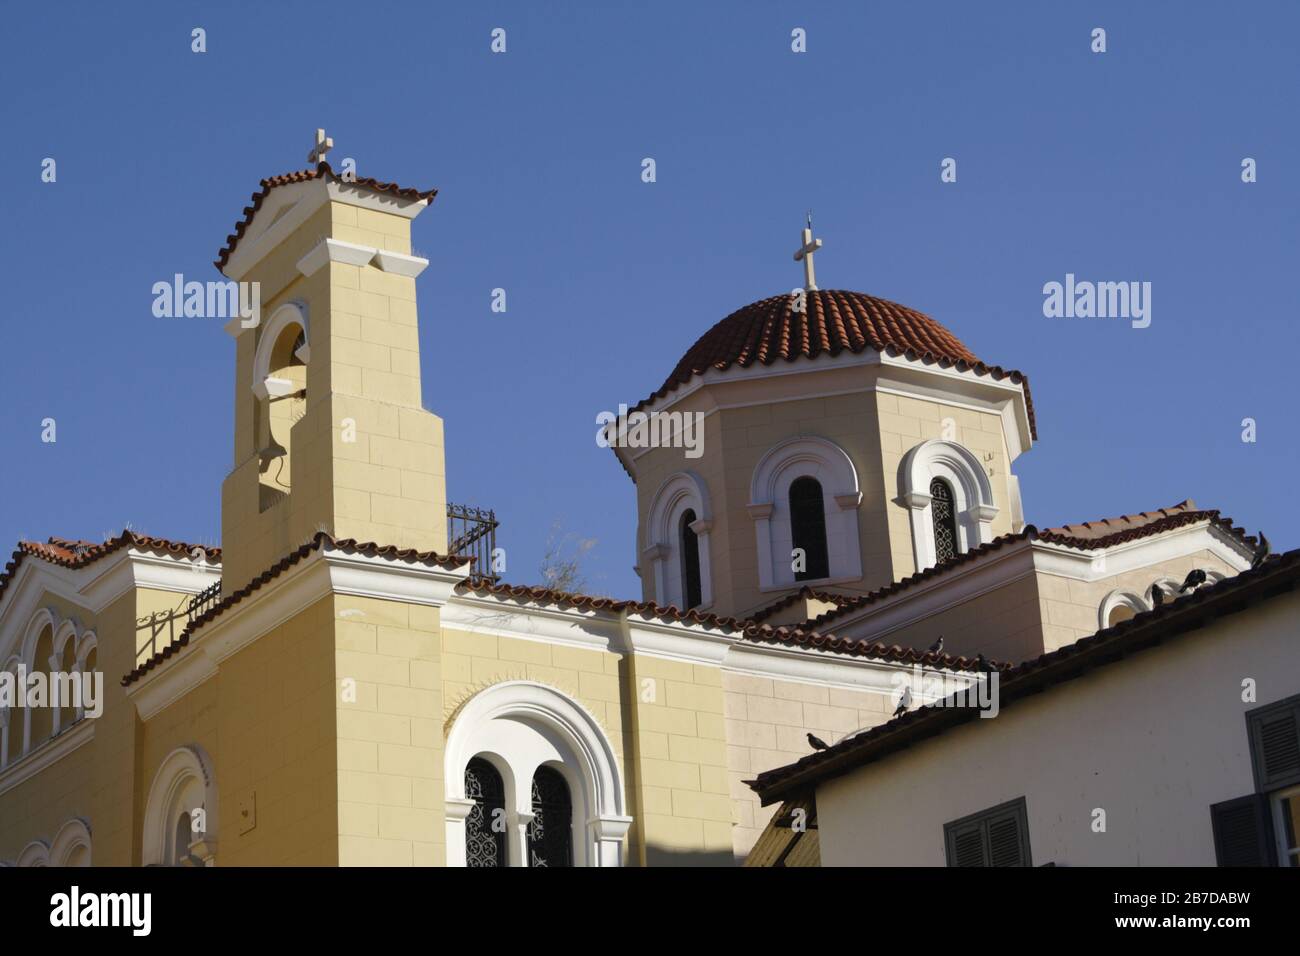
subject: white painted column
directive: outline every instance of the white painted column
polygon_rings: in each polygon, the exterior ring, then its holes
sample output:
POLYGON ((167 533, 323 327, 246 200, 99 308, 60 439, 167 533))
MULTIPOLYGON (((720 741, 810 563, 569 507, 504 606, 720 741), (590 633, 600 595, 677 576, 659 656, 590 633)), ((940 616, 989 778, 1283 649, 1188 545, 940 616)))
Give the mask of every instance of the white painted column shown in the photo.
POLYGON ((475 802, 467 798, 446 798, 445 803, 446 837, 446 866, 451 867, 463 867, 467 866, 465 822, 467 817, 474 808, 475 802))
POLYGON ((618 867, 622 865, 622 851, 624 838, 632 822, 632 816, 602 815, 588 822, 589 843, 592 865, 604 867, 618 867))

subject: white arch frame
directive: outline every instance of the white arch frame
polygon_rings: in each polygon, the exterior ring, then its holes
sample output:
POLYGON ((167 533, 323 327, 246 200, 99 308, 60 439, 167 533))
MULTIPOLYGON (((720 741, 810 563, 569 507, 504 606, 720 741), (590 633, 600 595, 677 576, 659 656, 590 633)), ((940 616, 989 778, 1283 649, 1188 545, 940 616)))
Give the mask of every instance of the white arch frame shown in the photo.
POLYGON ((1135 615, 1150 610, 1151 604, 1141 596, 1131 591, 1120 589, 1115 589, 1107 594, 1099 607, 1098 618, 1098 630, 1104 630, 1110 627, 1110 616, 1117 607, 1126 606, 1133 610, 1135 615))
MULTIPOLYGON (((17 706, 16 701, 13 706, 0 708, 0 768, 6 768, 25 754, 26 732, 25 728, 27 708, 17 706)), ((19 668, 25 667, 20 654, 16 652, 7 659, 0 670, 14 673, 16 679, 19 668)))
POLYGON ((82 818, 74 817, 63 824, 53 839, 49 852, 50 866, 68 866, 73 853, 79 848, 84 847, 86 853, 84 861, 81 866, 91 866, 92 842, 91 831, 87 822, 82 818))
MULTIPOLYGON (((36 650, 39 639, 46 626, 52 627, 52 652, 61 632, 67 625, 51 607, 41 607, 34 612, 28 624, 23 640, 20 660, 28 676, 38 670, 46 670, 49 662, 43 662, 38 669, 35 659, 36 650)), ((21 707, 22 724, 20 752, 15 756, 13 752, 13 742, 12 715, 9 736, 7 765, 31 752, 33 748, 31 720, 31 707, 21 707)), ((54 739, 58 732, 59 714, 57 708, 52 715, 52 732, 50 737, 36 743, 41 744, 54 739)))
MULTIPOLYGON (((87 674, 87 665, 89 657, 92 651, 97 651, 97 634, 92 629, 82 634, 76 646, 76 665, 77 673, 83 675, 83 683, 87 674)), ((84 700, 77 703, 76 716, 78 721, 85 715, 84 700)))
POLYGON ((189 856, 204 866, 214 866, 219 818, 218 795, 211 760, 199 745, 186 745, 173 750, 161 763, 151 785, 146 805, 142 838, 142 861, 144 865, 172 865, 167 856, 167 847, 181 813, 190 813, 198 807, 203 808, 206 828, 190 842, 189 856), (197 782, 201 800, 185 799, 189 785, 197 782))
POLYGON ((22 642, 20 657, 29 674, 35 670, 35 660, 36 646, 41 633, 47 625, 51 627, 53 637, 59 633, 61 624, 59 616, 52 608, 42 607, 37 609, 29 620, 22 642))
POLYGON ((16 861, 16 867, 50 867, 50 845, 43 840, 33 840, 24 847, 16 861))
POLYGON ((309 325, 306 304, 293 300, 277 308, 261 331, 254 357, 252 389, 257 397, 264 400, 272 396, 287 394, 294 389, 293 383, 270 376, 271 353, 284 330, 291 325, 298 325, 304 337, 304 344, 294 353, 305 364, 309 364, 310 354, 309 325))
POLYGON ((834 442, 815 436, 803 436, 786 440, 769 450, 758 462, 751 480, 750 499, 747 509, 755 523, 760 591, 780 590, 800 586, 846 582, 862 578, 862 563, 858 519, 862 496, 857 470, 848 454, 834 442), (816 581, 797 581, 791 563, 793 539, 788 500, 790 485, 800 477, 813 477, 822 487, 827 541, 829 577, 816 581))
POLYGON ((697 536, 701 585, 701 602, 698 609, 703 610, 713 606, 713 593, 711 575, 710 542, 713 517, 708 489, 702 478, 692 471, 682 471, 667 478, 655 493, 648 511, 644 534, 646 539, 641 556, 654 587, 654 600, 659 604, 685 610, 685 597, 682 579, 682 558, 678 528, 682 515, 688 510, 694 510, 697 518, 690 526, 697 536))
POLYGON ((495 684, 476 694, 457 713, 446 741, 444 766, 446 795, 447 859, 448 866, 466 866, 464 822, 474 804, 465 794, 464 778, 467 765, 476 756, 489 760, 501 773, 505 784, 509 865, 526 866, 527 852, 526 831, 531 819, 531 779, 539 765, 552 766, 563 774, 569 786, 574 810, 573 833, 574 865, 579 866, 622 866, 622 842, 633 818, 626 815, 622 780, 616 753, 596 719, 580 704, 554 688, 531 681, 515 680, 495 684))
POLYGON ((930 439, 915 446, 906 453, 899 467, 900 503, 909 509, 915 562, 918 573, 937 564, 930 483, 937 478, 945 480, 954 492, 954 513, 959 554, 993 540, 992 524, 999 512, 994 502, 992 487, 981 463, 972 452, 957 442, 946 439, 930 439))

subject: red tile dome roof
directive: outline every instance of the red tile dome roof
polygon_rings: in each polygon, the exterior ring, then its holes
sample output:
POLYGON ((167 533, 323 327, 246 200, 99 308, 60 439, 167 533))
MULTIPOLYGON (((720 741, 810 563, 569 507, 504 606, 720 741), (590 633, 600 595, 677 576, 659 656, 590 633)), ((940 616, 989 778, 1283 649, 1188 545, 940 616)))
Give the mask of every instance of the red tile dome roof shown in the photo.
POLYGON ((811 290, 806 293, 804 313, 793 311, 794 297, 787 293, 760 300, 733 312, 711 328, 688 350, 661 387, 637 407, 645 406, 710 369, 725 370, 735 366, 772 365, 777 362, 861 352, 870 349, 939 363, 944 366, 1010 380, 1024 387, 1031 428, 1037 434, 1026 375, 984 364, 944 326, 922 313, 893 302, 857 292, 837 290, 811 290))

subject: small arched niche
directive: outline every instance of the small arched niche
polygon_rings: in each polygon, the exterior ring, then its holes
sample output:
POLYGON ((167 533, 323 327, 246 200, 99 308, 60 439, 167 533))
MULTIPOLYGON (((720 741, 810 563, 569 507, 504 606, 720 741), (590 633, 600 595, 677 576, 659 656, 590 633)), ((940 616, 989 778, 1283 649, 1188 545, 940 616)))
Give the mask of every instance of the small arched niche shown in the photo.
POLYGON ((277 308, 260 333, 254 361, 253 390, 257 403, 255 418, 255 441, 257 448, 260 490, 260 508, 264 511, 280 502, 291 490, 292 432, 294 424, 305 415, 307 404, 307 367, 310 359, 309 330, 305 309, 299 303, 288 303, 277 308))

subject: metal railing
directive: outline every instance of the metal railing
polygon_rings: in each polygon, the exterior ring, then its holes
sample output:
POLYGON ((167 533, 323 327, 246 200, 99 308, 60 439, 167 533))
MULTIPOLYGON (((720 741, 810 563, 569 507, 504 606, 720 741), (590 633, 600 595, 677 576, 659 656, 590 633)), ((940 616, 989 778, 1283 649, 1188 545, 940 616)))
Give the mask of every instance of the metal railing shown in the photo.
POLYGON ((448 529, 448 551, 450 555, 468 557, 472 559, 470 574, 473 578, 495 582, 499 577, 493 566, 493 559, 496 548, 496 530, 499 524, 492 510, 448 503, 447 509, 448 529))

